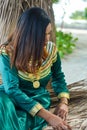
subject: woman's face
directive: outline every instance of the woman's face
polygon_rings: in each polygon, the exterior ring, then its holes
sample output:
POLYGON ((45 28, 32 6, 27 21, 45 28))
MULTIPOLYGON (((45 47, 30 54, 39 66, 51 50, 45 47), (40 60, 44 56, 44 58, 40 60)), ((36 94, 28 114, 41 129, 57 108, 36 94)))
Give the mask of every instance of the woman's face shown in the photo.
POLYGON ((50 39, 51 32, 52 28, 51 27, 51 23, 49 23, 46 29, 45 36, 45 46, 47 44, 50 39))

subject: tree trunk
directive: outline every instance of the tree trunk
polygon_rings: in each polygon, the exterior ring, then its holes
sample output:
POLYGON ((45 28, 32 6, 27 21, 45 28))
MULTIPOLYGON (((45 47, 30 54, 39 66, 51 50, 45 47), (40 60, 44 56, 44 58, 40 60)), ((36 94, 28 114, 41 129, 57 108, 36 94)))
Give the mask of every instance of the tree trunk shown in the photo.
POLYGON ((52 5, 52 1, 50 0, 7 0, 3 1, 5 0, 0 0, 0 43, 2 43, 6 41, 8 36, 12 33, 14 29, 19 16, 25 9, 35 6, 40 7, 46 10, 46 11, 50 17, 52 22, 52 39, 51 39, 54 43, 55 41, 55 28, 54 19, 54 15, 52 5))

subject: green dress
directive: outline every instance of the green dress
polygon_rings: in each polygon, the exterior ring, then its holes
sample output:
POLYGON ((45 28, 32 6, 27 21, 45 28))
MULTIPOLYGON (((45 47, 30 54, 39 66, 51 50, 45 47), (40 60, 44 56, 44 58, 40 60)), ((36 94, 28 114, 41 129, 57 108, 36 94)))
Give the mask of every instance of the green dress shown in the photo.
POLYGON ((58 96, 58 98, 65 97, 69 98, 69 92, 64 78, 64 74, 61 69, 61 61, 55 45, 51 42, 50 41, 47 45, 47 50, 49 53, 49 55, 45 61, 43 61, 39 74, 40 78, 39 79, 40 86, 36 87, 33 84, 33 82, 37 80, 35 76, 31 73, 23 72, 18 70, 14 67, 11 68, 10 65, 10 59, 5 50, 1 48, 0 53, 0 72, 2 80, 2 84, 0 86, 0 130, 42 130, 45 126, 46 128, 47 122, 43 119, 41 118, 36 115, 39 110, 43 108, 48 109, 50 108, 50 97, 49 93, 46 88, 50 78, 52 78, 52 86, 54 90, 58 96))

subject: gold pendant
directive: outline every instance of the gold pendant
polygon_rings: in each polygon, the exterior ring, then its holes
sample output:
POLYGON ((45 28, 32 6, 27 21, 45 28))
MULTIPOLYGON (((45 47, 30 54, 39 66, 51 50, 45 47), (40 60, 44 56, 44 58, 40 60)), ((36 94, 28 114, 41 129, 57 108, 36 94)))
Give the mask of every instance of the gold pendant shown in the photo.
POLYGON ((33 84, 34 89, 35 88, 39 88, 40 86, 40 82, 38 81, 34 81, 33 84))

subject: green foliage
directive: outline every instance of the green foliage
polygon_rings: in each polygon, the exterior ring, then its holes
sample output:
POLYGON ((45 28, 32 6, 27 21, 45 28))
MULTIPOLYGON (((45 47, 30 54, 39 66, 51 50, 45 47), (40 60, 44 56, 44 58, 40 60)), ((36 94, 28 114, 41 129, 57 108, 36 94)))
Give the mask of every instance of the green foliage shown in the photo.
POLYGON ((85 8, 84 14, 85 12, 85 17, 87 20, 87 8, 85 8))
POLYGON ((73 38, 73 37, 71 33, 65 33, 61 31, 56 31, 56 43, 59 53, 62 59, 64 56, 65 55, 71 53, 72 53, 73 49, 75 48, 75 42, 79 39, 77 38, 73 38))
POLYGON ((72 14, 70 17, 70 18, 75 19, 84 19, 84 12, 80 11, 76 11, 73 13, 72 14))
POLYGON ((85 8, 84 11, 76 11, 73 13, 72 14, 70 17, 70 18, 75 19, 87 19, 87 8, 85 8))
POLYGON ((58 0, 52 0, 52 3, 58 3, 60 1, 58 0))

